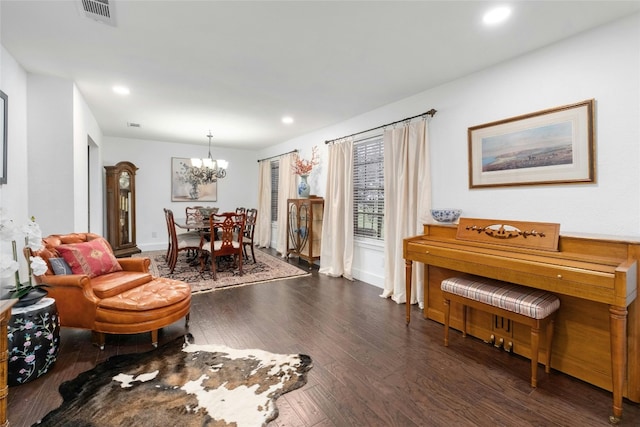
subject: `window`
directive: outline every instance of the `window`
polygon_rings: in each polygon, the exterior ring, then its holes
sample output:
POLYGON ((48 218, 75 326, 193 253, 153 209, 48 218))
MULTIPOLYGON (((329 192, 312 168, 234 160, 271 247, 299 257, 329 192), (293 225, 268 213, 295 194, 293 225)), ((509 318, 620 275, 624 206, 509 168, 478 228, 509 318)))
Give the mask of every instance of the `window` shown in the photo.
POLYGON ((279 160, 275 160, 270 162, 271 166, 271 221, 276 223, 278 216, 278 195, 279 173, 279 160))
POLYGON ((362 237, 383 240, 384 216, 384 148, 382 135, 377 136, 355 143, 353 148, 354 158, 354 237, 362 237))

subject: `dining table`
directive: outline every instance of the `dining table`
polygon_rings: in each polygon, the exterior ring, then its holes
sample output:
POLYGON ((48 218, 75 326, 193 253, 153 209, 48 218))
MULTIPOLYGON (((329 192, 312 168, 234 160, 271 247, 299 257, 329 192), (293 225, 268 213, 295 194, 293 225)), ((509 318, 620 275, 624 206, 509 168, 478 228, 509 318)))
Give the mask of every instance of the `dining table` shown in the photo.
POLYGON ((210 227, 209 219, 203 220, 195 220, 197 221, 191 220, 187 221, 187 218, 176 218, 174 222, 177 227, 188 230, 209 231, 210 227))

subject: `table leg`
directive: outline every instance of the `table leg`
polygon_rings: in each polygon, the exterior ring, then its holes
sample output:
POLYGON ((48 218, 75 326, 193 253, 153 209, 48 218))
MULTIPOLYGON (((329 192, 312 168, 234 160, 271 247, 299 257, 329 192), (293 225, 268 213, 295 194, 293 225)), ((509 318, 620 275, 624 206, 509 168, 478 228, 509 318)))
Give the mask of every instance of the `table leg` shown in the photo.
POLYGON ((405 275, 406 297, 406 325, 409 325, 410 321, 411 307, 412 271, 412 261, 408 259, 405 259, 405 275))

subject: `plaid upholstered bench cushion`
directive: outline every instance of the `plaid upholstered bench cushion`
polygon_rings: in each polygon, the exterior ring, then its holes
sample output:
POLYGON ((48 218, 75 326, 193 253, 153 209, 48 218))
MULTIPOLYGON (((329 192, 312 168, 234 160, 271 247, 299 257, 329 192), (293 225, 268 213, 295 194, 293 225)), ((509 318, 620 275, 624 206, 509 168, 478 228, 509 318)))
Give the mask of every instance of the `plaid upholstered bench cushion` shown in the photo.
POLYGON ((446 292, 502 309, 535 319, 543 319, 560 308, 560 300, 553 294, 536 289, 478 276, 466 275, 446 279, 441 282, 441 289, 446 292))

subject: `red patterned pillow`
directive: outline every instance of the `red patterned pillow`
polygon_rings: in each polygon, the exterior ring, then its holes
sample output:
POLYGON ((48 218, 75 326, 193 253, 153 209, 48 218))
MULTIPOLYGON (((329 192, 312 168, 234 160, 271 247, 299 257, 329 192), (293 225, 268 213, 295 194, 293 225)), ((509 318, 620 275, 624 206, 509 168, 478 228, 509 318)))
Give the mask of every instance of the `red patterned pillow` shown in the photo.
POLYGON ((113 254, 110 246, 104 238, 101 238, 81 243, 59 245, 56 249, 68 264, 71 268, 74 274, 84 274, 90 277, 95 277, 104 274, 122 270, 122 268, 113 254))

